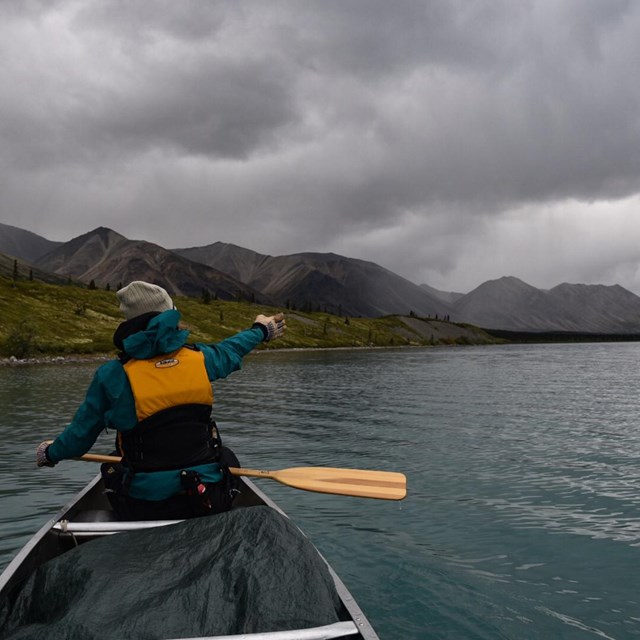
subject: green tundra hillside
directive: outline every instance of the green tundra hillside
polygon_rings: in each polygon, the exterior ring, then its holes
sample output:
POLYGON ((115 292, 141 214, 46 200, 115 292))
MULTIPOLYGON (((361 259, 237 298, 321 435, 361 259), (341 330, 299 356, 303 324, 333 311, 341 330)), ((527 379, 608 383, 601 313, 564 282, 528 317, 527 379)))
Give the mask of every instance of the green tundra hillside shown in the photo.
MULTIPOLYGON (((283 310, 286 314, 288 331, 283 338, 261 347, 271 349, 300 348, 374 347, 496 343, 496 339, 476 327, 414 316, 389 316, 376 319, 338 316, 320 312, 306 312, 268 307, 244 301, 234 302, 214 300, 207 298, 176 297, 175 302, 183 317, 183 325, 191 331, 190 340, 209 342, 218 341, 252 324, 256 314, 263 313, 269 315, 283 310)), ((26 278, 22 280, 0 275, 0 357, 22 359, 49 356, 113 354, 112 336, 121 319, 115 292, 96 289, 74 284, 49 284, 26 278)))

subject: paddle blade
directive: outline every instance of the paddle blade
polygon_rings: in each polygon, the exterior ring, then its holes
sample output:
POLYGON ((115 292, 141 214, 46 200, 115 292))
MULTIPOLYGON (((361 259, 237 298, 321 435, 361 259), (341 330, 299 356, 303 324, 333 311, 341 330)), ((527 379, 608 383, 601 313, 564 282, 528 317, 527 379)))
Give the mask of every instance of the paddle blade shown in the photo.
POLYGON ((240 475, 271 478, 285 485, 304 490, 322 493, 391 500, 403 500, 406 496, 406 477, 403 473, 380 471, 342 468, 320 467, 299 467, 273 471, 261 471, 246 469, 229 469, 235 475, 240 475))

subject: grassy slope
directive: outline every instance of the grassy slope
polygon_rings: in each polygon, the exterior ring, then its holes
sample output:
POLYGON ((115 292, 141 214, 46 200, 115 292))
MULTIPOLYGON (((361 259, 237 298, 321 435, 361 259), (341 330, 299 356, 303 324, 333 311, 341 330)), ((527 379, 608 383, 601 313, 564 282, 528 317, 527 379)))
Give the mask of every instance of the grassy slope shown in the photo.
MULTIPOLYGON (((33 357, 45 355, 98 354, 115 352, 111 340, 113 332, 121 320, 115 291, 91 290, 79 286, 46 284, 19 278, 15 283, 11 277, 0 276, 0 356, 33 357)), ((390 346, 440 344, 479 344, 497 342, 478 328, 437 321, 393 316, 378 319, 362 318, 344 318, 325 313, 304 313, 286 310, 288 330, 284 337, 260 348, 294 348, 390 346)), ((191 332, 191 341, 215 342, 251 325, 258 313, 271 314, 281 310, 244 302, 213 301, 206 305, 200 299, 178 297, 175 302, 183 317, 183 323, 191 332)))

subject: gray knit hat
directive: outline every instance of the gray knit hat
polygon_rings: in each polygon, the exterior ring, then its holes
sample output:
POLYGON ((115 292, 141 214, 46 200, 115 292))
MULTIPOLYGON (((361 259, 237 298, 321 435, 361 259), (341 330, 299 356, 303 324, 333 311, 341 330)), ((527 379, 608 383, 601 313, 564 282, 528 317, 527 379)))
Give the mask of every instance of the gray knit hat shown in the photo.
POLYGON ((120 310, 127 320, 149 312, 161 312, 175 308, 172 300, 165 289, 159 286, 142 281, 135 281, 117 291, 117 296, 120 301, 120 310))

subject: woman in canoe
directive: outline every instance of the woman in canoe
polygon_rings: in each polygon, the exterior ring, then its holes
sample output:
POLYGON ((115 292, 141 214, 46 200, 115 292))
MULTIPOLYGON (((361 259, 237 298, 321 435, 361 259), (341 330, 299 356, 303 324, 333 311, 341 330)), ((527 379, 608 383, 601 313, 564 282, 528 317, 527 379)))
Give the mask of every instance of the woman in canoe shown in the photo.
POLYGON ((258 315, 252 327, 216 344, 186 344, 189 331, 179 328, 180 315, 167 292, 160 286, 135 280, 117 292, 121 310, 126 320, 115 330, 114 343, 120 351, 119 358, 100 366, 96 372, 83 402, 69 425, 55 440, 42 442, 36 450, 37 466, 52 466, 64 459, 79 457, 88 452, 102 431, 111 428, 117 432, 116 446, 124 461, 118 465, 103 465, 102 472, 110 501, 120 519, 181 519, 230 509, 233 496, 233 477, 224 471, 225 466, 239 466, 233 454, 221 444, 211 416, 213 400, 212 381, 225 377, 240 368, 244 357, 262 342, 277 338, 284 333, 286 326, 283 313, 272 316, 258 315))

